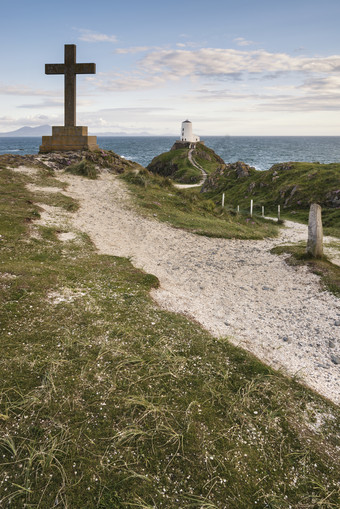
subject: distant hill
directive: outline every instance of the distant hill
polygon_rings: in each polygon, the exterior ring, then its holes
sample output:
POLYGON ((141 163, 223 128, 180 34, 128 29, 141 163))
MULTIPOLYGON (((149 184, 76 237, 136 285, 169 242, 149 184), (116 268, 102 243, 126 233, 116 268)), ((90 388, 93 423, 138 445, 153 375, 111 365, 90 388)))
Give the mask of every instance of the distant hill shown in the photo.
POLYGON ((25 126, 14 131, 0 133, 0 137, 40 137, 46 135, 50 135, 52 134, 52 130, 51 126, 47 125, 43 125, 41 126, 33 127, 25 126))

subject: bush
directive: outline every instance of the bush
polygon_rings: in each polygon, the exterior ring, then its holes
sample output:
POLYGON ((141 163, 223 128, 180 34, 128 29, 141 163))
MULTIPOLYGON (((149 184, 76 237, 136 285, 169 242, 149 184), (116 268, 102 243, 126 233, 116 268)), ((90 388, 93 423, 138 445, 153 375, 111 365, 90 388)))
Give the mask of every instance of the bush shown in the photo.
POLYGON ((85 159, 84 159, 78 163, 69 166, 66 170, 66 172, 76 175, 80 175, 85 176, 91 179, 97 179, 99 174, 99 172, 94 163, 91 162, 85 159))
POLYGON ((203 208, 209 212, 213 212, 215 210, 216 206, 213 200, 209 199, 202 203, 203 208))

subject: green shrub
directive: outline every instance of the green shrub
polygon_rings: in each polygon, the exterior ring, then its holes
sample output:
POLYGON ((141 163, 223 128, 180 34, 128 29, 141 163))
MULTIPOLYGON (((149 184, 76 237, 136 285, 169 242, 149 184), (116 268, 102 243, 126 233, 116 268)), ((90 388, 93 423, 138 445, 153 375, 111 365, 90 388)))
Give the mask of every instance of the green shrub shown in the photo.
POLYGON ((91 179, 97 179, 99 174, 99 172, 94 163, 91 162, 85 159, 84 159, 78 163, 73 164, 69 166, 66 170, 66 172, 76 175, 86 176, 87 177, 91 179))

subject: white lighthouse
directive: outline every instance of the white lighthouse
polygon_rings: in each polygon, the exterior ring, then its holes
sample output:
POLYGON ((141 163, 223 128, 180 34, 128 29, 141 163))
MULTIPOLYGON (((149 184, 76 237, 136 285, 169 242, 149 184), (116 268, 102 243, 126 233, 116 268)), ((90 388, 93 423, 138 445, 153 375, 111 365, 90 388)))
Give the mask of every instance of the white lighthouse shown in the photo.
POLYGON ((200 137, 192 133, 192 124, 189 120, 185 120, 182 124, 181 129, 181 135, 180 140, 183 142, 198 142, 200 141, 200 137))

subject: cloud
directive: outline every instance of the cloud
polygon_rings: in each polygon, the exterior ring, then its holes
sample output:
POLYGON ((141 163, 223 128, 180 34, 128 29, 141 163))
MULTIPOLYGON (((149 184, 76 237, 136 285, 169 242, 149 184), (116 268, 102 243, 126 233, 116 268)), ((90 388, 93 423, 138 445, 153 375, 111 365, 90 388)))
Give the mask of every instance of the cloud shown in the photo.
POLYGON ((219 101, 223 100, 238 101, 242 101, 257 100, 265 98, 270 99, 274 96, 270 95, 265 95, 253 93, 245 92, 241 92, 226 90, 215 90, 206 88, 202 88, 195 91, 195 95, 187 96, 188 101, 190 98, 194 101, 198 100, 196 99, 207 101, 219 101))
POLYGON ((255 44, 255 42, 253 41, 249 41, 245 39, 242 37, 236 37, 238 38, 234 38, 233 41, 234 42, 239 46, 249 46, 255 44))
POLYGON ((27 96, 54 96, 56 92, 36 89, 32 89, 26 86, 20 85, 5 85, 0 83, 0 95, 4 95, 27 96))
POLYGON ((152 126, 162 126, 166 124, 171 125, 174 120, 174 111, 172 108, 140 107, 120 107, 116 108, 111 108, 101 109, 96 112, 83 112, 79 114, 82 124, 91 126, 92 132, 95 127, 105 127, 117 129, 133 129, 137 128, 143 130, 152 126))
POLYGON ((208 101, 227 104, 228 111, 249 111, 249 107, 254 111, 284 111, 296 112, 331 111, 340 109, 340 96, 339 89, 335 85, 340 79, 339 77, 331 77, 335 79, 321 81, 323 88, 319 88, 319 80, 312 81, 299 87, 297 86, 272 88, 272 87, 263 88, 256 92, 253 88, 246 88, 244 91, 236 90, 232 87, 229 89, 215 89, 207 87, 195 90, 193 94, 187 96, 185 100, 194 102, 198 101, 202 103, 208 101), (333 88, 326 89, 328 84, 333 88))
POLYGON ((89 117, 93 116, 94 118, 98 115, 103 118, 108 117, 112 119, 117 117, 124 116, 124 118, 128 120, 132 120, 136 118, 141 119, 145 118, 147 116, 151 115, 155 117, 162 116, 164 112, 170 112, 174 110, 172 108, 162 107, 119 107, 115 108, 108 108, 100 109, 95 112, 88 112, 85 114, 89 117))
MULTIPOLYGON (((51 99, 53 100, 48 100, 38 103, 26 104, 22 104, 17 106, 18 108, 31 109, 41 109, 46 108, 63 107, 64 103, 64 99, 51 99)), ((87 106, 92 103, 89 101, 83 100, 81 99, 77 99, 77 106, 87 106)))
POLYGON ((117 37, 114 35, 109 35, 95 32, 91 30, 87 29, 74 29, 80 32, 79 40, 87 42, 113 42, 113 43, 117 42, 117 37))
POLYGON ((216 77, 241 72, 254 73, 293 72, 316 73, 335 72, 340 70, 340 54, 327 57, 309 57, 291 56, 285 53, 273 53, 263 50, 246 51, 231 49, 203 48, 198 50, 164 50, 152 52, 143 59, 140 64, 144 71, 154 74, 168 73, 183 77, 188 76, 212 76, 216 77))
POLYGON ((340 76, 336 75, 331 75, 324 77, 319 77, 321 76, 309 78, 297 88, 303 89, 305 91, 317 91, 321 93, 330 91, 340 93, 340 76))
POLYGON ((322 95, 318 94, 309 94, 311 95, 297 96, 277 97, 273 98, 269 101, 264 101, 257 109, 269 111, 292 111, 296 112, 298 111, 302 112, 323 111, 336 111, 340 110, 340 94, 326 94, 322 95))
POLYGON ((137 47, 123 48, 119 48, 115 50, 114 51, 115 54, 133 54, 150 50, 152 48, 150 48, 146 46, 139 46, 137 47))
POLYGON ((141 52, 145 52, 147 51, 161 49, 158 47, 154 47, 156 46, 151 47, 147 46, 134 46, 136 47, 122 48, 118 48, 114 50, 114 53, 117 54, 133 54, 141 52))
POLYGON ((263 82, 270 80, 282 81, 290 80, 292 89, 300 86, 299 82, 303 78, 324 78, 328 75, 336 75, 340 70, 340 55, 306 57, 284 53, 273 53, 262 49, 258 50, 246 50, 226 48, 205 48, 195 49, 186 47, 174 49, 143 46, 136 46, 129 48, 118 48, 115 52, 119 54, 129 54, 141 52, 148 52, 137 63, 134 69, 121 73, 111 73, 101 74, 101 80, 96 79, 95 86, 101 90, 112 91, 131 91, 153 89, 163 87, 171 82, 182 80, 198 81, 204 78, 208 81, 220 82, 225 81, 257 80, 263 82))
POLYGON ((110 79, 102 80, 96 83, 96 85, 99 89, 107 91, 132 91, 144 89, 151 89, 160 87, 165 85, 167 81, 167 76, 136 75, 126 75, 114 79, 110 79))

